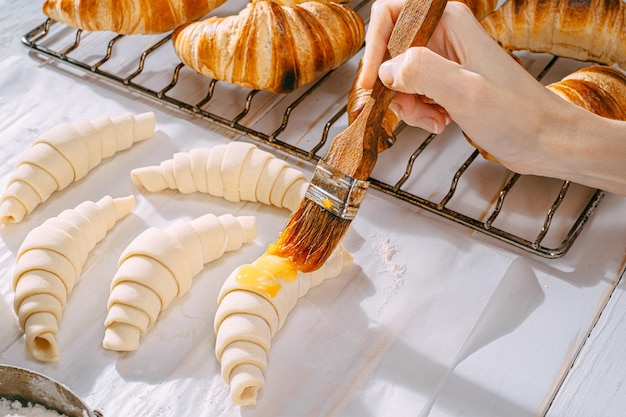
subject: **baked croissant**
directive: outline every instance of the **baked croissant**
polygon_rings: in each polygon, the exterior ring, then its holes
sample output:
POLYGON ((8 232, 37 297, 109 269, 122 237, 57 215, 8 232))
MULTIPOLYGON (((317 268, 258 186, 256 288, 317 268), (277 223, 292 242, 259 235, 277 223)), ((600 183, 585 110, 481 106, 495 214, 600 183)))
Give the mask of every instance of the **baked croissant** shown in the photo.
POLYGON ((119 260, 119 267, 111 283, 111 291, 108 303, 108 313, 105 322, 104 348, 120 351, 133 351, 138 348, 141 336, 157 319, 160 312, 165 310, 175 298, 182 296, 189 291, 194 276, 201 272, 205 265, 219 258, 226 252, 237 250, 245 243, 252 241, 257 236, 256 219, 251 216, 236 217, 228 214, 217 217, 211 213, 189 221, 178 220, 165 229, 149 228, 134 239, 123 252, 119 260))
POLYGON ((29 232, 19 249, 13 274, 14 308, 19 320, 19 324, 26 334, 26 348, 33 358, 42 361, 55 361, 59 359, 60 352, 56 337, 67 297, 80 277, 83 265, 89 253, 114 225, 119 220, 131 212, 135 204, 133 195, 116 199, 106 196, 96 202, 86 201, 71 209, 66 209, 56 217, 50 218, 29 232))
MULTIPOLYGON (((594 65, 582 68, 568 75, 559 81, 545 86, 550 90, 565 100, 603 117, 619 120, 626 120, 626 76, 623 72, 616 68, 600 65, 594 65)), ((482 156, 491 161, 498 162, 497 158, 480 148, 466 135, 468 142, 478 149, 482 156)))
POLYGON ((498 2, 498 0, 450 0, 453 1, 458 1, 467 5, 474 15, 477 20, 482 20, 488 15, 495 10, 498 2))
POLYGON ((568 101, 603 117, 618 120, 626 120, 626 75, 618 69, 611 67, 599 65, 595 65, 580 69, 565 77, 560 81, 549 85, 546 87, 568 101))
POLYGON ((225 17, 211 17, 203 21, 186 24, 173 32, 173 42, 175 50, 182 62, 197 72, 212 78, 225 81, 243 87, 279 93, 289 92, 318 78, 321 74, 339 66, 351 57, 362 47, 364 40, 364 24, 360 16, 347 5, 309 1, 291 6, 283 6, 279 1, 253 0, 238 15, 225 17))
POLYGON ((508 0, 498 9, 481 21, 483 27, 506 50, 527 50, 535 52, 548 53, 558 56, 610 65, 616 64, 626 70, 626 5, 623 0, 592 0, 570 1, 549 0, 545 1, 533 0, 508 0))
POLYGON ((45 0, 42 11, 49 17, 73 27, 90 31, 110 31, 122 34, 150 34, 166 32, 175 28, 182 24, 198 19, 224 3, 226 0, 153 0, 149 1, 133 0, 101 0, 97 1, 79 0, 45 0))
POLYGON ((7 223, 19 223, 41 203, 46 201, 55 191, 63 189, 86 176, 88 172, 101 163, 103 159, 113 156, 117 152, 130 148, 135 143, 151 137, 155 129, 155 114, 150 112, 135 116, 129 113, 112 118, 104 117, 89 121, 85 120, 57 125, 42 134, 21 157, 0 198, 0 225, 7 223))
POLYGON ((267 364, 267 357, 271 343, 271 339, 282 326, 299 298, 305 295, 309 289, 318 285, 326 279, 338 276, 343 269, 352 263, 352 256, 340 245, 319 270, 306 273, 291 271, 282 274, 273 271, 281 271, 282 259, 274 256, 263 256, 250 265, 242 265, 231 274, 224 283, 220 291, 215 319, 216 345, 215 350, 217 358, 221 364, 221 373, 224 381, 230 385, 232 402, 237 405, 256 405, 257 392, 264 384, 264 374, 267 364))
MULTIPOLYGON (((356 119, 364 107, 371 93, 371 90, 367 90, 360 87, 357 83, 362 67, 360 62, 352 85, 348 97, 347 111, 348 113, 348 122, 351 123, 356 119)), ((385 113, 382 123, 381 135, 378 141, 378 153, 382 152, 392 146, 396 139, 395 131, 402 119, 392 109, 388 109, 385 113)), ((498 0, 455 0, 463 3, 467 5, 479 21, 494 10, 498 0)))
POLYGON ((212 148, 196 148, 189 151, 174 154, 173 159, 165 160, 158 165, 138 168, 131 171, 132 181, 152 192, 168 189, 176 189, 183 193, 201 192, 224 198, 229 201, 256 201, 273 205, 279 208, 285 207, 292 211, 297 209, 309 185, 304 174, 270 153, 262 150, 251 144, 243 142, 232 142, 226 145, 218 145, 212 148))

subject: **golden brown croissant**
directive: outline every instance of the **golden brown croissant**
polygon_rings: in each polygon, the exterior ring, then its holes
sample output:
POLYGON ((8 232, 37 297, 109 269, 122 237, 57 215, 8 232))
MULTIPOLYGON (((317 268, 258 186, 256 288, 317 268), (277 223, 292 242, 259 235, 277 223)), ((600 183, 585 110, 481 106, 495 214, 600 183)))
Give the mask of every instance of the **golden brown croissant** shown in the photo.
POLYGON ((122 34, 141 34, 162 33, 173 29, 184 23, 196 20, 222 4, 226 0, 101 0, 97 1, 79 0, 45 0, 42 11, 49 17, 73 27, 90 31, 110 31, 122 34))
MULTIPOLYGON (((602 65, 595 65, 580 69, 565 77, 560 81, 545 86, 565 100, 603 117, 619 120, 626 120, 626 75, 618 69, 602 65)), ((496 158, 478 147, 468 136, 465 137, 488 160, 498 162, 496 158)))
POLYGON ((191 23, 176 30, 173 35, 174 48, 180 59, 187 65, 199 73, 240 86, 279 93, 291 91, 318 78, 320 74, 335 68, 342 64, 360 49, 364 40, 364 24, 360 16, 351 8, 342 4, 308 1, 298 5, 284 6, 274 1, 261 0, 251 2, 238 15, 225 17, 212 17, 203 21, 191 23))
POLYGON ((547 88, 568 101, 603 117, 619 120, 626 120, 626 75, 618 69, 606 66, 595 65, 590 67, 583 68, 565 77, 561 81, 548 85, 547 88))
POLYGON ((548 53, 558 56, 584 61, 590 61, 610 65, 616 64, 626 69, 626 5, 623 0, 588 0, 570 1, 548 0, 509 0, 480 22, 488 33, 506 49, 513 50, 528 50, 533 52, 548 53))
POLYGON ((495 10, 498 2, 498 0, 453 0, 466 4, 473 13, 475 17, 479 20, 481 20, 495 10))
MULTIPOLYGON (((366 90, 357 85, 357 81, 359 77, 362 66, 359 64, 355 78, 348 96, 348 103, 347 107, 349 124, 354 121, 362 110, 370 94, 370 90, 366 90)), ((401 120, 400 118, 392 109, 387 110, 383 119, 381 135, 378 142, 378 152, 382 152, 392 146, 396 139, 394 132, 401 120)), ((494 10, 498 0, 456 0, 467 5, 478 20, 482 19, 494 10)))

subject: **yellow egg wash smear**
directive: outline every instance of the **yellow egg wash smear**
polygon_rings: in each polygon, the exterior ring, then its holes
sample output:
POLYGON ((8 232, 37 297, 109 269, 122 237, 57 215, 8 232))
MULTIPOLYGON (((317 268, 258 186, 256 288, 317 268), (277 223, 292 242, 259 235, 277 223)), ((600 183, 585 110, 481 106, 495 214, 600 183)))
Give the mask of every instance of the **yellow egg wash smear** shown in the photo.
POLYGON ((238 273, 235 279, 239 286, 243 289, 249 290, 272 298, 276 296, 282 287, 282 282, 294 282, 297 278, 297 270, 294 264, 287 259, 277 256, 265 253, 252 263, 240 266, 238 273))

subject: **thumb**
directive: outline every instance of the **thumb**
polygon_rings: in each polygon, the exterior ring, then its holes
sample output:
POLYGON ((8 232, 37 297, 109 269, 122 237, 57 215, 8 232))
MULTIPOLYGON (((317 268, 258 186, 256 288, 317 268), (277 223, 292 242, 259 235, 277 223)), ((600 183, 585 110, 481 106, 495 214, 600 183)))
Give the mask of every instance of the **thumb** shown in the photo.
POLYGON ((412 47, 405 52, 385 62, 380 66, 379 75, 382 82, 390 89, 407 94, 416 94, 426 96, 445 108, 453 102, 453 96, 458 96, 460 88, 463 84, 463 78, 467 76, 467 72, 457 63, 444 58, 425 47, 412 47))

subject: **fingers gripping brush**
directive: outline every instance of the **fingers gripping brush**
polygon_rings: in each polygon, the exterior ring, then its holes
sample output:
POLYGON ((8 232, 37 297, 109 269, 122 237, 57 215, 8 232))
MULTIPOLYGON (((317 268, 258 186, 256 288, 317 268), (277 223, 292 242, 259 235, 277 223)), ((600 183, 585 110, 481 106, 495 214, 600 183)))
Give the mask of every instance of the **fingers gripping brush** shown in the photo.
MULTIPOLYGON (((295 268, 304 272, 316 270, 322 265, 342 239, 356 214, 367 189, 369 177, 374 168, 377 158, 378 140, 384 115, 395 93, 377 79, 368 101, 359 115, 347 129, 335 137, 325 158, 319 162, 301 205, 293 214, 275 243, 270 246, 269 253, 289 260, 295 268)), ((444 10, 447 0, 406 0, 388 42, 388 59, 405 52, 410 46, 425 46, 433 32, 444 10)))

